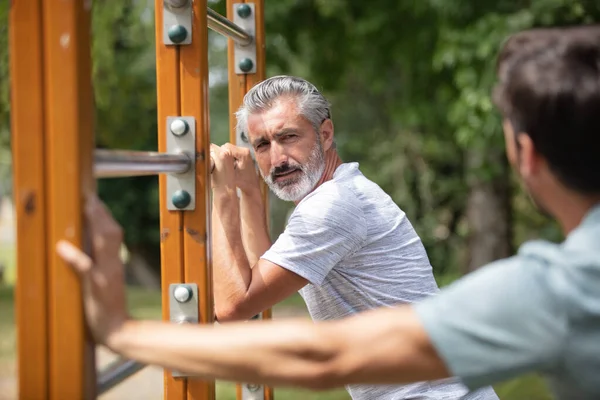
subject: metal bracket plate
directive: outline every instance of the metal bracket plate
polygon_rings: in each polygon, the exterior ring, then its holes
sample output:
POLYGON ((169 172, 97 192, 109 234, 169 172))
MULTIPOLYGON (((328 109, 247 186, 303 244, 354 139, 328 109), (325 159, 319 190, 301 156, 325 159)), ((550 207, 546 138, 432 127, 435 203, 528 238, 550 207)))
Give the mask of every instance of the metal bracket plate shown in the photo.
MULTIPOLYGON (((181 284, 177 283, 169 285, 169 318, 172 323, 181 324, 186 323, 197 324, 199 320, 199 313, 198 309, 199 305, 198 288, 197 284, 181 284)), ((192 375, 176 371, 171 371, 173 377, 188 377, 192 375)))
MULTIPOLYGON (((257 384, 252 384, 245 383, 241 384, 242 390, 242 400, 264 400, 265 390, 264 386, 257 384)), ((262 312, 251 319, 252 320, 258 320, 262 319, 262 312)))
POLYGON ((184 152, 192 160, 190 169, 186 172, 181 174, 167 174, 166 178, 167 191, 166 189, 167 201, 167 210, 195 210, 195 190, 196 186, 195 163, 196 156, 195 149, 195 142, 196 130, 194 117, 188 117, 182 116, 180 117, 167 117, 166 126, 166 135, 167 153, 173 153, 184 152), (178 120, 184 121, 188 128, 186 133, 179 135, 175 134, 171 129, 171 124, 178 120), (185 195, 186 192, 189 196, 189 203, 183 207, 178 207, 174 204, 173 199, 174 195, 185 195))
POLYGON ((163 41, 165 45, 184 45, 192 43, 192 0, 183 1, 179 0, 175 0, 171 1, 167 0, 163 0, 163 41), (179 26, 178 34, 180 35, 184 32, 181 28, 185 29, 186 35, 182 41, 174 42, 169 35, 169 29, 179 26), (185 3, 186 4, 180 7, 169 5, 170 2, 176 5, 185 3))
MULTIPOLYGON (((256 73, 256 65, 257 61, 256 50, 256 41, 254 40, 249 44, 243 47, 235 42, 234 49, 234 55, 235 73, 239 74, 256 73), (247 71, 242 71, 240 68, 240 62, 245 59, 249 59, 252 63, 252 68, 247 71)), ((233 9, 233 20, 232 22, 239 26, 247 32, 253 37, 255 37, 256 31, 256 24, 255 7, 254 3, 235 3, 232 5, 233 9), (237 7, 242 4, 250 7, 251 13, 245 18, 238 15, 237 7)))

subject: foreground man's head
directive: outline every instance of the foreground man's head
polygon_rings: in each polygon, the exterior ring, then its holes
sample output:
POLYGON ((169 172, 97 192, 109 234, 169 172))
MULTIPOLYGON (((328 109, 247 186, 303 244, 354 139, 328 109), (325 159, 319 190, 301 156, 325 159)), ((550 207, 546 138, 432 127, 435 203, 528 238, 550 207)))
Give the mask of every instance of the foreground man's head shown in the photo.
POLYGON ((565 192, 586 196, 596 196, 600 194, 600 158, 598 154, 600 142, 600 28, 596 26, 531 30, 512 36, 500 52, 498 66, 499 83, 494 94, 494 99, 502 114, 508 158, 520 177, 527 191, 540 209, 556 216, 558 206, 554 200, 557 192, 565 192))

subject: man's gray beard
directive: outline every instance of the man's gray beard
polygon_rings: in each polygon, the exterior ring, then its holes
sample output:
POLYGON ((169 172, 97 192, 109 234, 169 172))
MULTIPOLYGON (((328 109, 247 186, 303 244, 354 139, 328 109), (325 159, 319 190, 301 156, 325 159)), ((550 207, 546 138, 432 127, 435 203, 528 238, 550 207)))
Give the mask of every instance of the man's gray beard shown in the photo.
POLYGON ((266 178, 261 171, 261 175, 271 190, 276 196, 285 201, 299 201, 312 191, 324 172, 325 166, 325 155, 321 143, 317 141, 305 165, 300 165, 300 176, 291 181, 286 181, 286 186, 280 186, 276 181, 274 183, 270 173, 266 178))

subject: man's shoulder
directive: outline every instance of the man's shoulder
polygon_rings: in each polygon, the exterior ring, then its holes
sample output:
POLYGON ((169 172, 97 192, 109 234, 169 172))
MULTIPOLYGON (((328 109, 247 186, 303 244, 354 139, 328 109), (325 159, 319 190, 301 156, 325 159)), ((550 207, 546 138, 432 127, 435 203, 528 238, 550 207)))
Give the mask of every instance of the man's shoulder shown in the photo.
POLYGON ((297 208, 301 210, 304 209, 314 209, 314 207, 325 208, 329 207, 334 208, 344 207, 348 206, 361 208, 361 203, 360 198, 353 189, 349 185, 342 181, 330 180, 325 182, 310 193, 298 204, 297 208))

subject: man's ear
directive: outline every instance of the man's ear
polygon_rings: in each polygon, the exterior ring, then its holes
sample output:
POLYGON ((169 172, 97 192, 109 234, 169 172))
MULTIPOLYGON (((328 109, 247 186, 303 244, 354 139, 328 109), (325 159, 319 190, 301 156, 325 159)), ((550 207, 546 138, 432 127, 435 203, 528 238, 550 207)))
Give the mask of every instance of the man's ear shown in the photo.
POLYGON ((331 147, 333 143, 334 133, 334 128, 333 123, 331 119, 326 119, 321 125, 320 130, 320 134, 323 147, 324 151, 328 151, 331 147))
POLYGON ((516 138, 517 144, 517 150, 518 164, 520 172, 523 177, 528 177, 538 172, 541 160, 536 151, 535 146, 530 136, 524 133, 519 133, 516 138))

